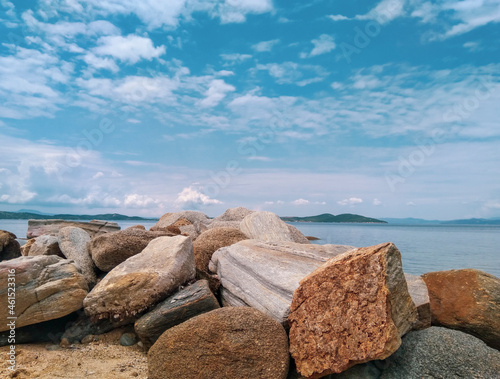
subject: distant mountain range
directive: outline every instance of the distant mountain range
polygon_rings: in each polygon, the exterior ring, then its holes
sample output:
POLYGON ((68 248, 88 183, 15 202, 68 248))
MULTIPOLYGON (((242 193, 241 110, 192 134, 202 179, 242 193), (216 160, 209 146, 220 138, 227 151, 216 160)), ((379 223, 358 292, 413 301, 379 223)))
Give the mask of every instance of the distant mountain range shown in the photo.
POLYGON ((388 223, 385 221, 354 214, 346 214, 334 215, 327 213, 321 215, 305 217, 281 217, 282 220, 288 222, 311 222, 334 223, 388 223))
POLYGON ((119 214, 109 214, 87 215, 56 214, 48 214, 35 211, 24 212, 26 211, 12 212, 0 211, 0 219, 51 219, 74 220, 95 220, 118 221, 138 221, 153 220, 157 221, 159 219, 153 218, 144 218, 136 216, 132 216, 132 217, 119 214))

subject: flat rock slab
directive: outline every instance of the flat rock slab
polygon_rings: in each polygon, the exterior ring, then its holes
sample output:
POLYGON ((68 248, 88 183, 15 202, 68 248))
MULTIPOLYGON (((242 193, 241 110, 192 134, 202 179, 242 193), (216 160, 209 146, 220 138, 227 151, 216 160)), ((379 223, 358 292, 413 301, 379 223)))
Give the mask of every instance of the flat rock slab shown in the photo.
POLYGON ((379 359, 385 359, 397 350, 401 343, 401 336, 410 330, 417 318, 417 311, 408 291, 402 268, 400 252, 391 242, 380 245, 352 250, 330 260, 301 281, 299 288, 294 292, 289 319, 290 327, 290 351, 300 373, 308 378, 318 378, 331 373, 339 373, 356 364, 379 359))
MULTIPOLYGON (((38 256, 34 257, 22 257, 0 263, 0 305, 0 320, 6 320, 10 315, 8 306, 8 293, 7 286, 9 273, 15 272, 16 295, 15 302, 16 327, 20 327, 38 323, 62 317, 81 308, 84 299, 88 292, 87 281, 72 262, 56 256, 38 256)), ((7 322, 2 322, 0 326, 0 332, 8 329, 7 322)))
POLYGON ((352 249, 352 246, 338 245, 308 245, 289 242, 275 243, 252 240, 246 240, 218 250, 215 252, 210 263, 210 270, 218 275, 221 282, 221 297, 224 305, 239 306, 251 306, 267 314, 287 327, 288 323, 288 316, 293 294, 299 285, 299 281, 319 267, 332 257, 352 249))
POLYGON ((429 295, 427 287, 421 276, 404 273, 410 295, 417 309, 418 319, 413 326, 413 330, 419 330, 427 328, 431 326, 431 312, 429 295))
POLYGON ((84 300, 85 313, 93 319, 100 319, 107 318, 116 320, 135 315, 149 308, 166 297, 173 292, 180 286, 195 278, 195 267, 194 256, 191 238, 183 236, 160 237, 151 241, 141 254, 133 256, 110 271, 92 290, 84 300))
POLYGON ((208 280, 199 280, 164 300, 152 310, 143 316, 136 322, 134 327, 137 335, 143 343, 146 348, 151 347, 161 335, 164 331, 200 314, 219 308, 219 304, 209 288, 208 280))
POLYGON ((245 217, 241 222, 240 227, 241 231, 250 238, 263 241, 278 242, 297 242, 297 233, 302 234, 297 230, 293 230, 275 214, 271 212, 253 212, 245 217))
POLYGON ((64 227, 71 226, 78 227, 86 231, 92 237, 99 234, 110 232, 119 231, 120 229, 119 225, 115 222, 95 220, 88 222, 79 222, 54 219, 49 220, 29 220, 28 225, 27 238, 35 238, 42 235, 48 234, 57 235, 60 229, 64 227))
POLYGON ((200 315, 170 329, 163 333, 148 353, 148 365, 149 379, 208 378, 226 379, 243 378, 256 378, 283 379, 287 377, 289 365, 288 342, 286 332, 280 324, 257 310, 247 307, 229 307, 219 309, 200 315))
POLYGON ((500 279, 483 271, 472 269, 464 269, 426 273, 422 276, 428 288, 429 292, 432 316, 432 324, 460 330, 478 337, 495 349, 500 350, 500 279))
POLYGON ((74 261, 76 266, 78 267, 86 279, 90 288, 95 284, 97 279, 94 267, 95 267, 89 252, 89 244, 91 239, 88 233, 79 227, 69 227, 65 227, 60 230, 58 237, 58 244, 62 253, 66 258, 74 261))

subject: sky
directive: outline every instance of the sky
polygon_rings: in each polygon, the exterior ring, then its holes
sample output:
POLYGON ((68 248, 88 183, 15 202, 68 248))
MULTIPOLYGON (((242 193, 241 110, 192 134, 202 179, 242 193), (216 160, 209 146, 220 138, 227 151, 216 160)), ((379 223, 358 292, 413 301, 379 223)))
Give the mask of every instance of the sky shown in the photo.
POLYGON ((329 0, 162 0, 0 0, 0 210, 32 209, 45 212, 87 214, 110 213, 156 217, 168 212, 193 209, 215 217, 228 208, 239 206, 275 212, 281 216, 354 213, 372 217, 411 217, 443 220, 474 217, 500 217, 500 2, 496 0, 411 0, 351 1, 329 0))

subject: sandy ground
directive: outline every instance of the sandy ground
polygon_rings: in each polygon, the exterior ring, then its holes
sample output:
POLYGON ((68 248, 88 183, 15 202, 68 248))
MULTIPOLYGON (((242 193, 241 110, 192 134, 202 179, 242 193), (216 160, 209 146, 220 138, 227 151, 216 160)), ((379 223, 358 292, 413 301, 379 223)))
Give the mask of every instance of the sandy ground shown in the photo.
POLYGON ((49 343, 31 344, 22 344, 16 345, 16 371, 9 370, 10 364, 6 361, 10 349, 6 346, 0 348, 0 378, 8 378, 31 379, 39 378, 50 379, 56 378, 73 379, 87 378, 106 379, 124 379, 128 378, 147 379, 147 354, 137 345, 127 347, 119 345, 119 339, 123 331, 118 329, 106 334, 96 337, 97 341, 86 344, 75 344, 65 348, 53 346, 49 343), (51 349, 57 348, 57 350, 47 350, 48 346, 51 349))

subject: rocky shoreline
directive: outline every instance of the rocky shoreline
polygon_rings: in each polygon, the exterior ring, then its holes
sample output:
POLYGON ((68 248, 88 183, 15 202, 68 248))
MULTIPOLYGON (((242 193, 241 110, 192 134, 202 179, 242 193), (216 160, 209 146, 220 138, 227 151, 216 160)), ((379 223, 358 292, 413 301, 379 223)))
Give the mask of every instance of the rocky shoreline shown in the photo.
MULTIPOLYGON (((337 378, 466 377, 491 378, 500 376, 500 278, 474 269, 433 272, 420 276, 405 274, 402 268, 400 251, 390 242, 368 247, 336 245, 314 245, 299 231, 272 213, 233 208, 213 219, 197 211, 166 213, 149 231, 139 225, 123 230, 112 223, 71 223, 53 220, 30 222, 27 235, 33 237, 22 248, 12 233, 0 231, 0 305, 12 304, 8 277, 15 277, 15 306, 0 308, 0 350, 5 357, 14 349, 15 365, 0 364, 1 377, 51 377, 49 366, 37 373, 23 357, 35 352, 42 357, 55 351, 64 359, 75 355, 75 351, 95 351, 105 347, 129 352, 137 358, 136 364, 108 377, 190 378, 337 378), (105 336, 118 334, 113 343, 103 343, 105 336), (14 333, 7 322, 16 316, 14 333), (29 343, 44 343, 43 348, 29 343)), ((85 377, 89 370, 83 354, 68 377, 85 377)), ((103 364, 115 362, 102 351, 103 364)))

